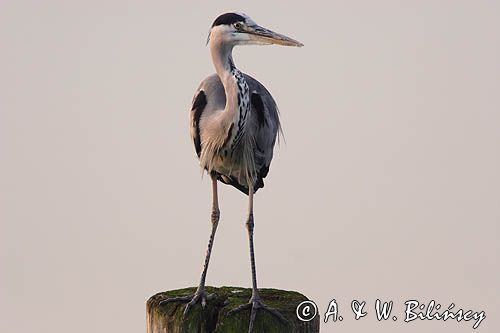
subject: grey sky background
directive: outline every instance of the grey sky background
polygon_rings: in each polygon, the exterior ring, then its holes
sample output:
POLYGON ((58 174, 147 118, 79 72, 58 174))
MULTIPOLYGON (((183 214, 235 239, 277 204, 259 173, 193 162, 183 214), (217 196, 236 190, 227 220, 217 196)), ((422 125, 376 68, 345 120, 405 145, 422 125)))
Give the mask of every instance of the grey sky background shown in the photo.
MULTIPOLYGON (((202 179, 188 131, 188 109, 199 82, 214 71, 205 42, 213 18, 229 10, 242 10, 260 24, 304 42, 302 49, 279 47, 241 47, 234 52, 236 66, 260 80, 272 93, 280 107, 286 143, 278 147, 265 188, 257 193, 255 204, 255 241, 259 286, 298 290, 317 302, 322 314, 332 297, 338 300, 344 322, 322 324, 322 332, 472 332, 472 323, 426 321, 403 323, 404 300, 415 299, 426 303, 433 299, 446 307, 453 302, 460 308, 486 311, 487 317, 477 332, 499 331, 500 107, 500 4, 494 1, 340 1, 308 2, 230 1, 180 2, 166 1, 0 1, 0 332, 145 332, 145 300, 156 292, 195 285, 198 281, 210 228, 210 183, 207 176, 202 179), (376 299, 393 300, 398 321, 377 322, 372 308, 376 299), (353 299, 366 300, 369 315, 356 323, 348 307, 353 299)), ((251 286, 245 219, 247 199, 234 188, 220 186, 221 218, 206 284, 251 286)))

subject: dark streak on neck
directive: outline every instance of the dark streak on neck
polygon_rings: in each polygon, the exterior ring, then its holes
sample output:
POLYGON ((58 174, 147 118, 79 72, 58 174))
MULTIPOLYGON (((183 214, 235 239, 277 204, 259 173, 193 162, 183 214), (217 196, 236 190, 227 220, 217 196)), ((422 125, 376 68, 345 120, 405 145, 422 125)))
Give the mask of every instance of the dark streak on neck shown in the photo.
POLYGON ((236 69, 236 68, 233 61, 231 56, 229 56, 228 59, 228 61, 230 68, 231 71, 235 69, 236 69))

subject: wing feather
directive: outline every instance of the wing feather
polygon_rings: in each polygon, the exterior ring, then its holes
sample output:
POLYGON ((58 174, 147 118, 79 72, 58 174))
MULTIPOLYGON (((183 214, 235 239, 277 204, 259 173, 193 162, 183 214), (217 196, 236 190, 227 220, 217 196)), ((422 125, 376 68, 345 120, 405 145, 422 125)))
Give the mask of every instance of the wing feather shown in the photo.
POLYGON ((201 144, 200 129, 199 124, 201 116, 207 104, 207 99, 205 94, 203 90, 200 90, 194 99, 191 110, 192 122, 192 131, 193 141, 197 156, 200 157, 202 146, 201 148, 201 144))
POLYGON ((274 147, 281 128, 278 109, 276 104, 273 98, 267 89, 259 82, 250 76, 245 74, 246 79, 250 89, 252 106, 251 119, 252 128, 253 140, 255 142, 254 155, 256 175, 255 191, 260 188, 264 187, 264 179, 268 173, 273 156, 274 147))

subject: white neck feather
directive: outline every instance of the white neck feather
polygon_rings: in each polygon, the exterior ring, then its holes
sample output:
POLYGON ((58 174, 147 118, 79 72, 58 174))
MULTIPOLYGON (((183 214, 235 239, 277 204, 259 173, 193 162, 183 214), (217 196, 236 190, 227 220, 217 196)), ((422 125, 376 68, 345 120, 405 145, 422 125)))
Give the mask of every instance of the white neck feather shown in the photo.
POLYGON ((210 41, 210 48, 213 62, 217 73, 224 87, 226 99, 226 103, 224 111, 220 119, 220 124, 227 137, 227 132, 233 123, 233 132, 229 142, 237 138, 238 131, 240 136, 243 134, 249 106, 249 88, 244 76, 235 66, 232 57, 232 52, 233 46, 225 43, 216 37, 210 41))

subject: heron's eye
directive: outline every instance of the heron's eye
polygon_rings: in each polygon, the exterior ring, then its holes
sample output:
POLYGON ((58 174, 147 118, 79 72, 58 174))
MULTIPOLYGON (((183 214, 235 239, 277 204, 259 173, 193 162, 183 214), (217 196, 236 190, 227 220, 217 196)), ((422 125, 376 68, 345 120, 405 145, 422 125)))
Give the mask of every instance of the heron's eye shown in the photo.
POLYGON ((239 30, 240 28, 241 30, 242 24, 238 22, 236 23, 234 23, 234 27, 239 30))

